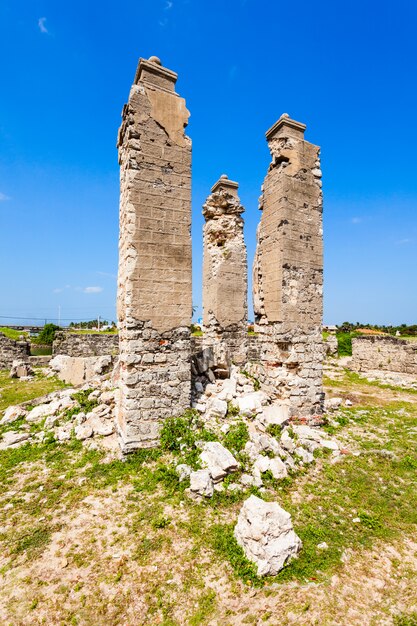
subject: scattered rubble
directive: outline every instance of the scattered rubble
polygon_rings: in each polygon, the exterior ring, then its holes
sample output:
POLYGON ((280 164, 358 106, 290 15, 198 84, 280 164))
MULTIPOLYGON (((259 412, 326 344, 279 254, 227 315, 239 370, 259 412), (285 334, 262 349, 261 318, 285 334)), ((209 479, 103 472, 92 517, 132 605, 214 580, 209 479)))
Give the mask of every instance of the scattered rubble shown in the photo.
POLYGON ((33 376, 34 372, 29 362, 26 360, 18 359, 20 360, 14 360, 9 374, 10 378, 27 378, 33 376))

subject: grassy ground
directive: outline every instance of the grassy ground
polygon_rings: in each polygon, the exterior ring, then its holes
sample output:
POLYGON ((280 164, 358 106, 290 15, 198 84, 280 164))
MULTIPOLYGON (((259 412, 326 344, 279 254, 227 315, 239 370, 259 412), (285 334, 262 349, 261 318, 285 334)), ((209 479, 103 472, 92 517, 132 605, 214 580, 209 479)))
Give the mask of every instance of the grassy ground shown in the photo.
POLYGON ((27 337, 29 333, 25 333, 24 331, 12 329, 7 327, 0 327, 0 332, 10 339, 15 340, 19 340, 21 336, 27 337))
POLYGON ((30 400, 67 386, 61 381, 54 377, 50 378, 46 378, 38 368, 35 371, 35 379, 28 381, 22 381, 16 378, 10 379, 8 370, 0 370, 0 414, 9 406, 30 400))
POLYGON ((354 399, 354 406, 341 411, 327 429, 343 443, 345 455, 335 464, 328 455, 318 458, 315 465, 283 481, 270 481, 265 498, 276 500, 292 514, 295 528, 304 543, 300 557, 273 579, 259 580, 234 540, 232 530, 242 501, 248 494, 217 495, 203 504, 189 501, 172 468, 172 455, 156 450, 139 452, 124 462, 116 460, 105 464, 101 453, 83 448, 76 440, 65 444, 50 443, 0 452, 0 624, 40 624, 93 626, 144 625, 227 625, 244 624, 345 626, 417 625, 416 577, 417 573, 417 406, 413 395, 400 390, 383 388, 346 376, 340 381, 330 381, 329 393, 354 399), (316 547, 326 541, 327 550, 316 547))

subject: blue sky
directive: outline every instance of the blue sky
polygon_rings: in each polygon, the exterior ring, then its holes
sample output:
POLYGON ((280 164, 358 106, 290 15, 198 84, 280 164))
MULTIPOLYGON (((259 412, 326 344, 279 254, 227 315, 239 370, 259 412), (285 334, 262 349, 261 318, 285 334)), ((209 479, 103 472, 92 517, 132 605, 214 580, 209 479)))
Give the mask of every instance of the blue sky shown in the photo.
POLYGON ((240 196, 245 208, 245 234, 251 266, 255 247, 255 231, 260 215, 256 204, 270 157, 263 134, 283 112, 307 124, 306 139, 321 146, 324 196, 325 276, 325 323, 338 323, 345 320, 391 324, 416 322, 417 216, 417 80, 417 3, 413 0, 310 1, 250 0, 116 0, 59 2, 50 0, 0 0, 0 54, 2 59, 0 89, 0 315, 46 319, 57 318, 60 306, 62 319, 115 318, 118 229, 118 164, 115 144, 122 106, 126 102, 139 57, 159 56, 164 65, 179 73, 177 91, 186 98, 191 117, 187 131, 193 141, 193 243, 194 303, 201 306, 202 224, 201 207, 213 184, 223 172, 240 183, 240 196))

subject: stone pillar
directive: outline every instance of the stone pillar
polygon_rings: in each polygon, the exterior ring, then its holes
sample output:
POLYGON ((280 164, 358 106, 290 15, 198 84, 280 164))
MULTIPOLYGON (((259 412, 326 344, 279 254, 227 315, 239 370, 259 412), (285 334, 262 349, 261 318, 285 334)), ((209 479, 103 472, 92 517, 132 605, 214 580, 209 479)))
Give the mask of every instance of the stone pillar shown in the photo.
POLYGON ((285 114, 265 133, 272 158, 264 184, 260 204, 262 214, 257 235, 257 247, 253 270, 255 331, 259 333, 261 369, 261 381, 268 385, 277 398, 287 399, 293 415, 321 414, 323 401, 322 382, 322 289, 323 269, 322 246, 322 190, 319 147, 304 140, 305 125, 291 119, 285 114))
POLYGON ((180 414, 190 406, 191 380, 190 328, 192 309, 191 274, 191 140, 183 133, 189 117, 185 102, 175 91, 176 73, 163 67, 156 56, 148 60, 140 59, 128 104, 124 106, 118 140, 121 185, 118 293, 118 313, 120 340, 120 398, 116 415, 122 450, 126 452, 139 448, 157 445, 161 421, 170 416, 180 414))
POLYGON ((237 364, 246 363, 247 350, 247 257, 243 234, 243 220, 241 216, 244 210, 237 195, 238 183, 229 180, 226 175, 222 175, 213 187, 203 207, 203 214, 205 218, 204 233, 203 290, 203 303, 204 347, 214 346, 215 361, 231 361, 237 364))

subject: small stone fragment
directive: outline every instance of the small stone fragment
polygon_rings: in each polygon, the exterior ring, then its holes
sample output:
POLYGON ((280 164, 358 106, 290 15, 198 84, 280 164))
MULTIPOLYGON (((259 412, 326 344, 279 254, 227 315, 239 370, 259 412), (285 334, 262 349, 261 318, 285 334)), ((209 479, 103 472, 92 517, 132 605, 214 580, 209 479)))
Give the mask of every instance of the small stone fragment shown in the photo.
POLYGON ((238 463, 230 451, 228 450, 218 442, 206 442, 200 455, 203 467, 207 468, 214 482, 217 482, 223 478, 229 473, 236 470, 238 467, 238 463))
POLYGON ((204 469, 191 472, 190 477, 190 491, 198 495, 206 497, 212 497, 214 491, 213 484, 210 474, 207 470, 204 469))

